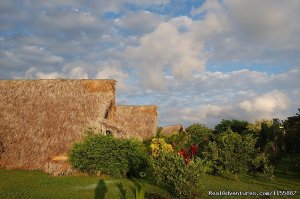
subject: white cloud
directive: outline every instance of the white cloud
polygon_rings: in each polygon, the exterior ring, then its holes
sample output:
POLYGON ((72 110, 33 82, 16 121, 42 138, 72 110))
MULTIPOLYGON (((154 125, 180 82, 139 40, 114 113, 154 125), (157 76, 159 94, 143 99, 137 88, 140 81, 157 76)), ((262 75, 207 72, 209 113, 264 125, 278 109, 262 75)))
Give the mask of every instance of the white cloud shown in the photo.
POLYGON ((73 10, 74 11, 54 12, 43 12, 41 16, 40 15, 39 25, 44 27, 47 31, 74 31, 80 29, 82 30, 87 29, 91 30, 96 29, 104 23, 99 20, 99 19, 92 15, 89 15, 78 12, 73 10))
POLYGON ((138 46, 128 46, 125 52, 126 59, 129 60, 130 64, 138 69, 141 75, 141 83, 146 87, 158 89, 164 88, 164 69, 171 69, 171 72, 175 77, 183 79, 189 78, 193 73, 202 72, 205 64, 205 56, 202 47, 199 43, 195 43, 193 35, 188 31, 189 27, 185 25, 191 20, 185 17, 180 21, 177 19, 162 23, 151 33, 147 34, 140 38, 138 46), (183 26, 187 31, 181 32, 183 26))
POLYGON ((206 72, 199 74, 187 81, 177 84, 175 79, 171 79, 173 86, 167 91, 156 96, 157 100, 153 103, 160 105, 160 123, 167 125, 181 122, 187 125, 197 122, 206 124, 212 127, 223 119, 241 119, 251 121, 258 119, 266 118, 271 119, 277 117, 281 119, 285 118, 295 111, 300 105, 297 99, 300 97, 300 93, 299 66, 286 72, 271 75, 261 72, 243 69, 243 70, 228 72, 206 72))
POLYGON ((170 2, 166 0, 128 0, 96 1, 60 0, 47 1, 41 0, 11 1, 5 0, 0 3, 0 40, 1 44, 0 55, 0 77, 7 79, 14 77, 34 79, 39 78, 113 78, 117 80, 119 97, 125 102, 140 104, 156 104, 160 106, 160 121, 189 124, 195 121, 213 125, 223 118, 229 119, 234 118, 250 120, 256 117, 271 116, 287 116, 299 107, 300 89, 300 38, 300 4, 298 0, 263 0, 240 1, 236 0, 208 0, 198 8, 194 8, 189 14, 193 17, 173 16, 182 10, 181 3, 167 5, 172 7, 163 7, 170 2), (252 67, 263 66, 257 72, 252 67), (208 71, 213 67, 214 71, 208 71))
POLYGON ((263 1, 257 0, 245 1, 233 0, 215 1, 206 1, 202 7, 192 9, 192 15, 204 14, 203 20, 200 20, 198 26, 194 32, 197 33, 199 39, 205 40, 205 46, 210 52, 209 62, 220 64, 225 61, 251 64, 255 63, 274 64, 283 60, 287 60, 292 64, 299 64, 300 60, 294 57, 294 53, 299 52, 300 48, 299 36, 300 32, 300 26, 298 22, 300 19, 300 12, 299 14, 300 5, 299 1, 295 0, 279 1, 281 0, 267 0, 263 1))
POLYGON ((126 2, 142 6, 156 6, 154 5, 158 6, 165 5, 169 3, 171 1, 169 0, 129 0, 126 2))
POLYGON ((152 31, 157 25, 163 21, 164 17, 161 15, 156 14, 146 11, 138 11, 136 12, 130 12, 120 18, 116 20, 115 19, 115 24, 124 31, 130 34, 138 35, 141 34, 152 31))
POLYGON ((107 66, 98 71, 98 72, 96 76, 97 79, 112 79, 117 80, 117 89, 120 89, 116 92, 124 92, 129 91, 129 89, 125 81, 128 76, 128 74, 117 68, 111 67, 107 67, 107 66))
POLYGON ((76 68, 72 68, 72 69, 68 75, 68 78, 73 79, 88 79, 88 75, 85 71, 83 67, 74 67, 76 68))
POLYGON ((206 119, 210 117, 218 117, 220 113, 222 113, 225 109, 225 108, 220 106, 211 104, 206 104, 208 105, 201 105, 197 107, 193 108, 185 108, 179 111, 182 116, 183 121, 188 121, 193 122, 195 123, 206 119))
MULTIPOLYGON (((57 78, 66 79, 88 79, 88 75, 85 71, 84 68, 78 66, 78 67, 71 68, 71 70, 64 69, 64 72, 58 73, 60 72, 44 72, 40 71, 35 67, 31 67, 26 71, 25 78, 28 79, 59 79, 57 78)), ((15 79, 19 79, 23 77, 15 77, 15 79)))
POLYGON ((277 90, 274 90, 270 92, 254 98, 249 100, 247 100, 240 102, 239 106, 244 110, 250 113, 252 113, 269 117, 277 111, 284 110, 289 107, 289 101, 287 97, 284 93, 277 90))

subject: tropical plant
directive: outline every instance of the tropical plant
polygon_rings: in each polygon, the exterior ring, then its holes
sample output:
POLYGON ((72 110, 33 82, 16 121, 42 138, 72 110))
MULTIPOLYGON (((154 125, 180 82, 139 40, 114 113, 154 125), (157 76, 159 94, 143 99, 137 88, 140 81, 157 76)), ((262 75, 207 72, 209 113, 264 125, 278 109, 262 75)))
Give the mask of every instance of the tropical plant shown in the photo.
POLYGON ((151 160, 152 175, 156 183, 161 186, 167 189, 175 198, 186 199, 196 199, 201 197, 201 190, 203 189, 203 185, 202 180, 205 173, 205 166, 204 161, 196 157, 191 159, 187 163, 180 155, 167 153, 160 153, 160 155, 156 157, 152 157, 151 160))
POLYGON ((129 175, 139 177, 141 172, 145 172, 147 169, 149 164, 147 156, 145 152, 141 143, 137 141, 118 139, 111 136, 106 136, 100 133, 98 134, 89 133, 82 142, 75 143, 69 153, 69 160, 72 166, 78 169, 83 172, 90 173, 88 174, 103 173, 117 177, 127 176, 129 175))

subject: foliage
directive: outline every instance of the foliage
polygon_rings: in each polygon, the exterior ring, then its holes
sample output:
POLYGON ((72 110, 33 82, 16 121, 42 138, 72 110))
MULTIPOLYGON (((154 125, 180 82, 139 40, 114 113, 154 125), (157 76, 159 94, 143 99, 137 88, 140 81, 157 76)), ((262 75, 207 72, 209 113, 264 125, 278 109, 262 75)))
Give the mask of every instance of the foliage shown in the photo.
POLYGON ((176 154, 161 153, 157 158, 153 157, 151 162, 152 174, 155 180, 159 185, 165 187, 175 198, 186 199, 195 198, 200 198, 200 193, 203 187, 202 181, 205 171, 204 162, 198 158, 193 159, 187 164, 185 164, 182 158, 176 154))
POLYGON ((190 159, 194 159, 195 156, 198 151, 198 146, 194 144, 193 144, 187 149, 181 149, 178 153, 178 155, 182 156, 184 158, 185 164, 190 164, 188 163, 192 160, 190 159))
POLYGON ((255 121, 255 123, 249 123, 247 126, 248 131, 252 133, 253 136, 257 137, 257 141, 256 146, 261 152, 263 152, 267 153, 269 157, 273 160, 281 159, 280 158, 280 153, 284 151, 285 146, 284 139, 284 134, 282 122, 278 119, 268 120, 264 119, 259 121, 255 121))
POLYGON ((151 146, 151 152, 152 156, 157 157, 161 152, 165 153, 169 153, 173 152, 173 150, 172 145, 166 143, 164 139, 165 138, 153 138, 151 142, 150 148, 151 146))
POLYGON ((215 126, 214 132, 215 134, 219 134, 228 130, 229 129, 230 129, 234 132, 236 132, 240 134, 243 134, 247 132, 247 125, 250 124, 246 121, 242 120, 234 120, 236 119, 230 120, 225 120, 223 119, 220 123, 215 126))
POLYGON ((287 120, 284 121, 285 134, 284 141, 286 145, 286 148, 287 152, 292 153, 300 153, 300 109, 298 109, 299 114, 297 112, 295 116, 288 117, 287 120))
POLYGON ((251 131, 254 135, 259 135, 260 132, 262 128, 261 127, 261 126, 263 123, 267 125, 270 128, 272 126, 273 122, 272 120, 263 119, 261 120, 256 120, 255 123, 250 123, 246 126, 247 130, 251 131))
POLYGON ((150 165, 149 164, 149 160, 148 156, 146 152, 145 146, 140 142, 136 140, 123 140, 124 144, 123 148, 121 149, 126 151, 126 156, 129 164, 128 167, 129 170, 128 171, 127 176, 134 177, 144 177, 144 176, 148 169, 150 165))
POLYGON ((215 136, 214 137, 213 130, 209 128, 202 124, 201 124, 197 123, 199 124, 194 124, 185 129, 189 135, 189 139, 187 143, 187 146, 194 144, 198 145, 196 146, 201 146, 200 151, 199 149, 196 155, 199 157, 204 158, 206 157, 203 157, 203 149, 207 147, 209 142, 209 141, 213 141, 215 136))
POLYGON ((220 174, 225 171, 236 175, 238 174, 245 173, 248 169, 248 165, 250 164, 253 157, 255 153, 254 144, 255 146, 255 140, 250 135, 242 136, 237 133, 230 131, 232 130, 227 130, 227 131, 218 135, 215 141, 209 143, 207 148, 207 152, 208 158, 212 163, 214 173, 220 174))
POLYGON ((162 127, 157 127, 156 132, 156 137, 160 137, 161 131, 162 131, 162 127))
POLYGON ((264 177, 266 178, 273 179, 274 177, 274 166, 270 164, 269 160, 265 153, 259 153, 254 157, 252 165, 253 165, 255 171, 259 171, 259 172, 263 173, 264 177))
POLYGON ((145 183, 138 183, 140 184, 136 184, 135 195, 135 199, 144 199, 145 197, 145 183))
POLYGON ((255 147, 256 139, 251 135, 241 135, 230 130, 222 133, 217 136, 215 141, 209 142, 208 146, 206 149, 205 155, 207 155, 207 164, 210 163, 214 174, 218 174, 226 176, 234 175, 235 180, 239 174, 245 173, 249 171, 259 172, 263 173, 265 177, 272 178, 273 176, 274 167, 270 163, 270 162, 266 153, 260 153, 255 147))
POLYGON ((142 145, 137 141, 133 141, 127 140, 117 139, 111 136, 105 136, 101 134, 91 134, 90 132, 82 142, 76 143, 74 144, 72 149, 69 154, 69 160, 72 166, 78 169, 83 172, 91 174, 99 173, 103 173, 117 177, 129 175, 138 176, 140 172, 143 172, 148 166, 148 160, 142 145))
POLYGON ((167 143, 171 144, 174 150, 177 151, 182 148, 186 146, 190 139, 190 136, 184 131, 180 132, 177 132, 173 134, 170 136, 164 138, 167 143))

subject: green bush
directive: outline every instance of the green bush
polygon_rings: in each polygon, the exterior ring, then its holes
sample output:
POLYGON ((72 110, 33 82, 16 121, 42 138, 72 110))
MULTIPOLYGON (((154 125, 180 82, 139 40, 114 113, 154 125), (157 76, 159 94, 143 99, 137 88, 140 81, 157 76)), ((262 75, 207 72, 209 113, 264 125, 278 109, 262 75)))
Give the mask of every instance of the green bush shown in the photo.
POLYGON ((200 157, 202 159, 207 157, 203 156, 204 149, 207 147, 209 142, 214 140, 214 137, 213 130, 209 128, 202 124, 198 124, 200 123, 196 124, 193 124, 187 128, 186 127, 186 132, 188 133, 190 138, 186 146, 189 146, 193 144, 199 146, 199 150, 197 152, 196 156, 200 157))
POLYGON ((231 130, 227 130, 227 131, 218 135, 215 141, 209 143, 207 148, 207 152, 208 158, 211 161, 214 173, 216 174, 229 173, 236 175, 248 171, 248 167, 251 163, 255 154, 255 140, 250 136, 242 136, 237 133, 232 132, 231 130))
POLYGON ((131 140, 126 140, 124 146, 123 150, 125 150, 125 151, 129 166, 129 170, 127 174, 127 176, 134 177, 143 177, 146 173, 149 168, 150 164, 146 147, 140 142, 139 141, 131 140))
POLYGON ((78 169, 83 172, 90 173, 88 174, 103 173, 117 177, 124 177, 127 175, 138 176, 140 172, 144 172, 148 167, 148 160, 143 148, 142 144, 136 141, 125 140, 121 139, 117 139, 111 136, 107 136, 100 134, 93 134, 89 133, 83 141, 79 143, 75 143, 72 149, 69 154, 69 160, 72 166, 78 169))
POLYGON ((183 158, 175 154, 166 154, 162 153, 159 157, 151 159, 152 175, 157 184, 161 186, 166 188, 175 198, 185 199, 189 199, 194 198, 192 199, 200 198, 201 194, 201 191, 203 187, 201 182, 202 178, 205 173, 205 169, 204 162, 198 158, 196 158, 187 164, 184 162, 183 158))
POLYGON ((267 179, 273 179, 274 177, 273 172, 274 174, 274 166, 270 164, 270 163, 269 159, 265 153, 260 153, 256 155, 256 156, 253 160, 253 167, 252 171, 257 171, 263 174, 263 177, 267 179))
POLYGON ((172 145, 172 146, 175 151, 179 151, 180 149, 185 147, 189 141, 190 140, 190 136, 185 132, 184 131, 180 132, 176 132, 171 135, 172 136, 165 137, 166 142, 172 145))
POLYGON ((223 119, 220 123, 215 126, 214 131, 215 134, 219 134, 225 132, 230 129, 231 130, 234 132, 236 132, 241 135, 244 134, 246 134, 248 129, 247 128, 248 122, 243 120, 234 120, 236 119, 231 120, 227 120, 223 119))
POLYGON ((227 132, 222 133, 217 136, 215 141, 209 143, 205 153, 207 156, 206 160, 208 160, 212 167, 214 174, 219 174, 225 176, 232 176, 236 179, 238 174, 245 173, 251 171, 260 172, 269 177, 273 176, 273 166, 269 164, 269 159, 264 153, 260 153, 255 147, 256 139, 249 135, 241 135, 230 130, 225 131, 227 132))

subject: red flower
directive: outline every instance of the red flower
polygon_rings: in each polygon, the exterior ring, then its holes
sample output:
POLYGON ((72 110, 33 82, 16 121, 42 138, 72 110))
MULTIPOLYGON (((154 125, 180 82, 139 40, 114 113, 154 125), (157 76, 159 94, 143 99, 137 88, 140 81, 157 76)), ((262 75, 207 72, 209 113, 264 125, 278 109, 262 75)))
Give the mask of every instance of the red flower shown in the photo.
POLYGON ((181 149, 178 153, 178 155, 183 156, 184 156, 185 152, 184 149, 181 149))
POLYGON ((183 156, 185 159, 189 159, 190 157, 190 155, 188 153, 184 152, 183 156))
POLYGON ((198 147, 197 145, 193 144, 192 144, 190 148, 191 154, 194 155, 197 153, 198 147))
POLYGON ((190 158, 190 154, 188 153, 183 149, 181 149, 178 153, 178 155, 182 156, 184 159, 184 161, 186 165, 191 161, 190 158))

